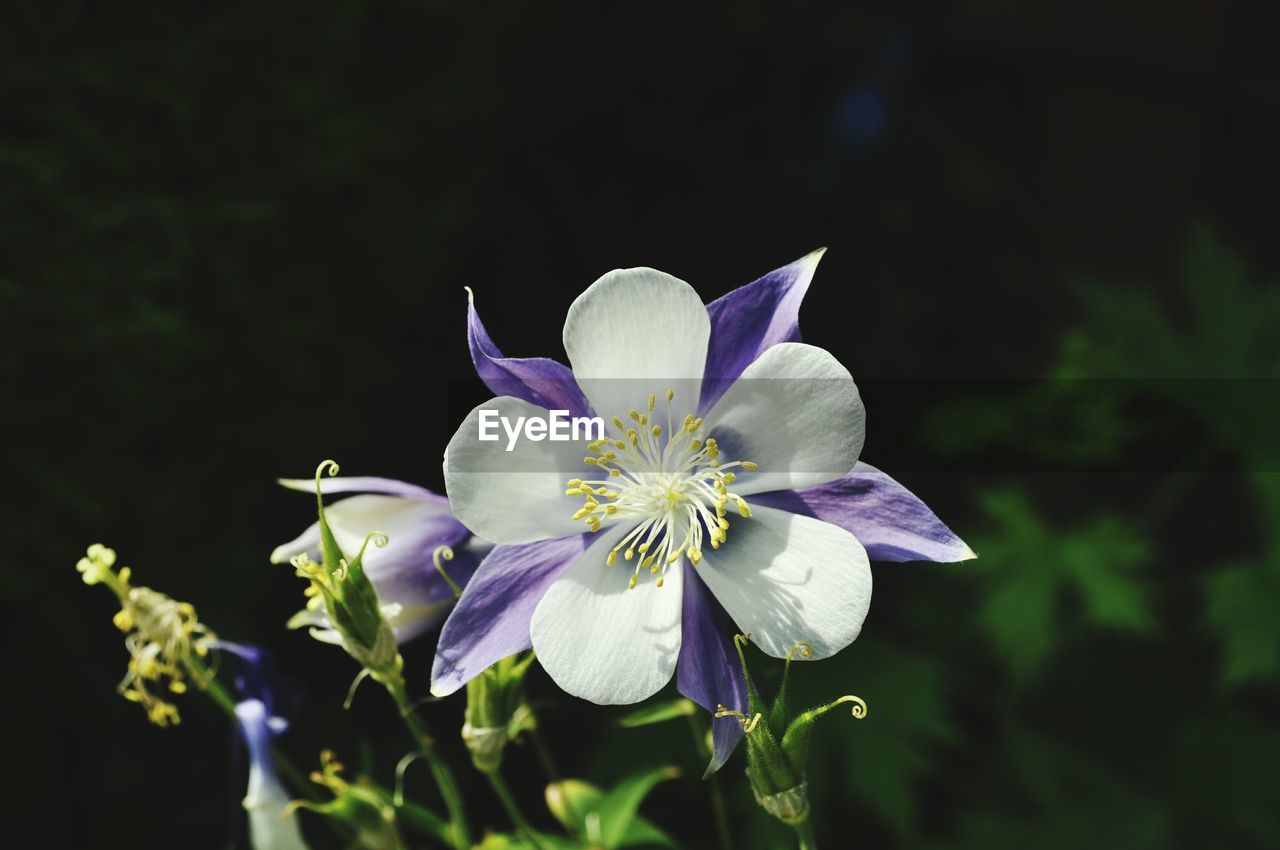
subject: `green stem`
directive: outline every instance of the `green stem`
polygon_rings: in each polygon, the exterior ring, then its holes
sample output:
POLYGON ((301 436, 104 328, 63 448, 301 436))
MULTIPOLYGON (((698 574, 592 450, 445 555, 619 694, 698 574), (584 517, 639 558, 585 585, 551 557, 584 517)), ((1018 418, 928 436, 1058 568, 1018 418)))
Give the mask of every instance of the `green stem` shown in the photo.
POLYGON ((504 780, 499 772, 495 770, 486 774, 495 793, 498 797, 512 822, 523 838, 537 850, 543 850, 543 846, 538 837, 524 817, 504 780))
POLYGON ((803 822, 793 825, 799 844, 799 850, 817 850, 817 844, 813 829, 811 820, 807 817, 803 822))
POLYGON ((430 736, 408 697, 403 678, 397 675, 388 680, 385 684, 419 750, 427 762, 442 796, 451 821, 451 829, 456 850, 469 850, 471 842, 461 795, 452 772, 445 761, 436 753, 430 736))
POLYGON ((553 782, 560 782, 560 775, 558 769, 541 733, 535 717, 535 727, 525 732, 531 739, 536 756, 549 780, 553 782))
MULTIPOLYGON (((725 801, 719 775, 715 773, 709 777, 708 782, 718 843, 721 850, 732 850, 732 843, 725 801)), ((687 715, 697 751, 703 759, 709 759, 712 754, 706 746, 705 733, 694 714, 687 715)))

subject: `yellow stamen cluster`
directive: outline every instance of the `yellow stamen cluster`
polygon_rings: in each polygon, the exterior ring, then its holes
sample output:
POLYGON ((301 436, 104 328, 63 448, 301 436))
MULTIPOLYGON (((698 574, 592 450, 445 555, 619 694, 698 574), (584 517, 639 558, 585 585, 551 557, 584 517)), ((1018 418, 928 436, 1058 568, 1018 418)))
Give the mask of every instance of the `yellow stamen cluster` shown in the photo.
MULTIPOLYGON (((326 599, 337 600, 341 595, 340 585, 348 578, 348 566, 345 560, 340 561, 337 569, 330 573, 318 562, 312 561, 308 554, 304 552, 290 559, 290 565, 294 567, 296 575, 309 581, 309 585, 304 590, 304 594, 307 598, 306 608, 313 611, 322 609, 326 603, 326 599)), ((374 531, 367 535, 358 555, 362 558, 367 547, 371 542, 375 547, 384 548, 389 544, 389 537, 381 531, 374 531)), ((451 550, 448 557, 452 557, 451 550)))
POLYGON ((127 672, 117 689, 125 698, 143 705, 151 722, 162 727, 181 722, 177 707, 160 696, 165 691, 182 695, 188 688, 188 679, 203 689, 212 674, 194 661, 208 655, 217 637, 199 621, 195 609, 188 603, 177 601, 151 588, 131 586, 131 570, 128 566, 114 572, 116 552, 100 544, 94 544, 76 566, 86 584, 106 584, 116 595, 121 607, 113 618, 114 624, 126 635, 125 644, 130 656, 127 672))
POLYGON ((613 432, 590 444, 583 462, 603 474, 599 479, 569 479, 565 496, 585 496, 584 504, 572 517, 585 522, 591 532, 598 532, 607 522, 640 521, 608 554, 606 564, 614 565, 620 551, 627 562, 639 555, 629 587, 635 587, 642 568, 656 576, 656 585, 662 587, 664 573, 684 555, 695 565, 702 560, 704 536, 714 550, 726 540, 729 524, 726 507, 731 501, 740 516, 751 517, 748 502, 728 489, 736 479, 735 469, 754 471, 758 466, 750 461, 722 462, 720 447, 713 437, 704 437, 704 420, 688 413, 678 425, 672 419, 673 390, 666 390, 665 427, 653 418, 658 397, 650 393, 646 411, 629 410, 628 422, 617 416, 612 418, 613 432))

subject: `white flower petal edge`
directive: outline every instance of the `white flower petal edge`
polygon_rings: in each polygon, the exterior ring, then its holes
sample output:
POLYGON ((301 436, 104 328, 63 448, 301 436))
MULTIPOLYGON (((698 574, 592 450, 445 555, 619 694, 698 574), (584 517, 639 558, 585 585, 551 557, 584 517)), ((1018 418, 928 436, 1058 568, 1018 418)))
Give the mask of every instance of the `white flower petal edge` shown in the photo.
POLYGON ((847 531, 822 521, 766 507, 755 507, 751 518, 735 520, 726 545, 719 550, 706 552, 696 571, 742 631, 750 633, 753 642, 772 657, 784 657, 798 641, 812 645, 814 659, 829 657, 850 644, 857 637, 869 609, 872 586, 870 566, 864 547, 847 531))
POLYGON ((661 588, 653 581, 640 582, 635 589, 627 589, 633 570, 620 565, 605 567, 605 555, 628 528, 623 525, 603 533, 552 585, 536 607, 530 628, 533 647, 543 668, 564 691, 602 705, 636 703, 654 694, 672 678, 681 645, 680 622, 683 596, 682 569, 670 569, 661 588))
POLYGON ((760 470, 741 473, 732 490, 741 495, 812 486, 840 478, 855 466, 865 439, 865 410, 851 374, 828 351, 801 343, 781 343, 770 348, 748 367, 706 415, 706 421, 726 457, 754 462, 760 470))
POLYGON ((496 544, 519 544, 582 533, 583 528, 571 518, 575 509, 565 496, 565 481, 572 471, 583 469, 584 444, 580 442, 536 441, 520 436, 509 453, 507 436, 500 425, 498 441, 478 440, 479 417, 482 410, 493 410, 513 424, 521 417, 550 418, 547 409, 506 395, 477 406, 463 421, 447 447, 443 466, 446 488, 454 516, 476 535, 496 544))
POLYGON ((690 411, 697 405, 710 333, 710 319, 700 297, 690 285, 670 275, 646 267, 612 271, 601 277, 579 296, 569 308, 563 331, 564 346, 576 379, 599 417, 626 416, 627 411, 642 404, 643 395, 677 385, 690 411), (649 387, 655 382, 663 384, 657 390, 649 387))
MULTIPOLYGON (((449 513, 447 505, 394 496, 366 494, 341 499, 326 507, 326 516, 340 548, 351 556, 360 550, 368 534, 376 530, 384 532, 389 539, 398 543, 404 538, 417 533, 422 522, 431 517, 449 513)), ((277 547, 271 555, 271 563, 282 563, 297 555, 305 552, 318 558, 320 544, 319 525, 314 522, 295 540, 277 547)), ((376 570, 379 563, 395 555, 396 551, 367 547, 364 560, 365 566, 376 570)))

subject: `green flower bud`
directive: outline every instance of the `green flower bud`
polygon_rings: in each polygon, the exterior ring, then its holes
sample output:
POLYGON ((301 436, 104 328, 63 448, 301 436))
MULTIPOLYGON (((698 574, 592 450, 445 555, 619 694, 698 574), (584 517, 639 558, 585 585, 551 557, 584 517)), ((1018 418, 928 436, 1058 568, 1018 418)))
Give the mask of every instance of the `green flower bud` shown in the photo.
POLYGON ((782 684, 772 705, 766 707, 750 676, 743 649, 750 635, 736 635, 735 643, 743 668, 748 690, 748 711, 744 713, 719 706, 715 717, 735 716, 744 728, 748 763, 746 771, 757 803, 770 814, 792 827, 805 822, 809 814, 806 774, 807 757, 812 727, 818 718, 839 705, 852 703, 852 717, 862 718, 868 713, 865 702, 857 696, 846 695, 828 704, 788 717, 787 692, 790 663, 797 652, 806 657, 812 654, 812 647, 802 642, 788 651, 782 684))
POLYGON ((467 700, 462 737, 471 755, 474 766, 483 773, 491 773, 499 769, 506 744, 525 730, 533 727, 533 716, 524 702, 523 687, 524 677, 534 658, 533 652, 522 655, 504 658, 472 680, 466 686, 467 700))

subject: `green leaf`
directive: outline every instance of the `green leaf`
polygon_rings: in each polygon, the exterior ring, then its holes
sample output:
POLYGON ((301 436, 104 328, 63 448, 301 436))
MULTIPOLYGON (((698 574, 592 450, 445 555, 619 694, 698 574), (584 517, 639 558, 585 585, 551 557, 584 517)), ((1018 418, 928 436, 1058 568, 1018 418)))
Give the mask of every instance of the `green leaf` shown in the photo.
MULTIPOLYGON (((609 795, 592 784, 577 779, 567 779, 547 786, 546 797, 549 810, 569 832, 588 839, 595 846, 602 841, 606 816, 602 811, 604 802, 609 795)), ((675 846, 669 836, 642 817, 635 816, 633 811, 633 815, 621 838, 615 847, 646 846, 675 846)), ((667 777, 669 768, 636 777, 645 778, 657 775, 655 783, 667 777)), ((633 780, 626 780, 619 788, 620 790, 633 780)))
POLYGON ((664 722, 682 717, 692 716, 696 710, 696 705, 688 699, 678 699, 673 701, 661 703, 643 708, 626 715, 618 721, 618 725, 627 728, 632 728, 650 725, 664 722))
POLYGON ((1027 497, 1018 490, 998 490, 983 495, 982 505, 994 528, 975 537, 983 558, 967 569, 986 573, 984 596, 977 609, 978 622, 1003 656, 1014 676, 1025 681, 1042 667, 1053 650, 1063 648, 1075 634, 1097 628, 1143 634, 1155 630, 1156 620, 1151 601, 1153 588, 1143 575, 1151 557, 1148 545, 1135 529, 1112 517, 1102 517, 1064 530, 1045 525, 1027 497))
POLYGON ((678 768, 664 767, 631 776, 624 780, 601 799, 595 810, 599 816, 601 844, 608 850, 620 847, 635 821, 640 805, 651 790, 659 783, 679 776, 678 768))
POLYGON ((1236 565, 1212 574, 1205 582, 1206 609, 1205 620, 1222 642, 1226 663, 1221 672, 1221 682, 1225 685, 1237 685, 1245 682, 1273 680, 1280 672, 1280 617, 1276 617, 1276 600, 1280 598, 1280 580, 1266 565, 1236 565))
POLYGON ((594 811, 604 793, 594 785, 577 779, 566 779, 548 784, 545 793, 545 798, 548 809, 557 820, 570 832, 581 835, 586 831, 585 823, 587 815, 594 811))

